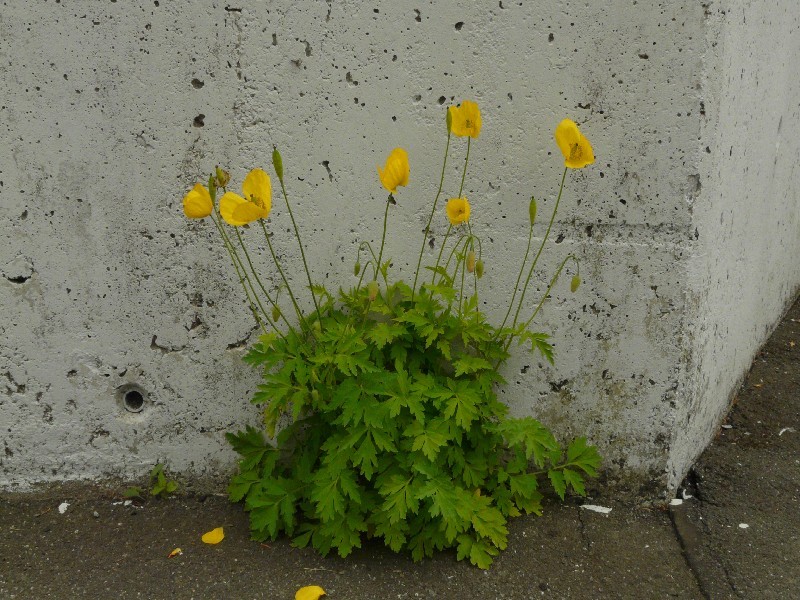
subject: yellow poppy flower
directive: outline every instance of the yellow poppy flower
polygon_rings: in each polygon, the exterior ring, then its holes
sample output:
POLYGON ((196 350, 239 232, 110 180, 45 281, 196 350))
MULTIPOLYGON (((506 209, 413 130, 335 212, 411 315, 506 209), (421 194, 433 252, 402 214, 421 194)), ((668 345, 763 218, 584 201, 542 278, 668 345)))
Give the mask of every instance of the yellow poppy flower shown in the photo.
POLYGON ((390 154, 387 159, 383 170, 379 165, 377 168, 380 180, 385 189, 394 195, 398 186, 407 186, 409 178, 409 165, 407 152, 401 148, 395 148, 390 154))
POLYGON ((209 192, 206 187, 198 183, 186 195, 183 200, 183 207, 186 217, 194 219, 200 218, 204 218, 210 215, 213 210, 213 203, 209 192))
POLYGON ((466 197, 448 199, 446 207, 447 216, 452 225, 458 225, 467 222, 470 216, 470 205, 466 197))
POLYGON ((569 119, 565 119, 560 122, 555 131, 555 139, 565 158, 565 166, 574 169, 582 168, 594 162, 595 159, 591 145, 587 138, 580 132, 576 123, 569 119))
POLYGON ((454 136, 476 138, 479 136, 482 124, 481 115, 478 105, 471 101, 467 100, 462 102, 459 107, 449 107, 450 121, 450 129, 454 136))
POLYGON ((229 224, 235 226, 245 225, 259 219, 267 218, 271 210, 271 182, 267 173, 260 169, 253 169, 244 180, 242 187, 244 198, 232 192, 226 192, 220 200, 220 213, 223 219, 229 224))

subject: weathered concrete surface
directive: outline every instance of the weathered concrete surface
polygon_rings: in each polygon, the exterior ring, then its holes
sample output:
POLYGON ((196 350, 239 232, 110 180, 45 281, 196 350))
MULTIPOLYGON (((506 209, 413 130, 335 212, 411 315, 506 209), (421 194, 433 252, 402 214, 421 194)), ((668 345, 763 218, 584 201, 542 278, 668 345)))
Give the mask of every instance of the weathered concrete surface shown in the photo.
POLYGON ((249 540, 246 514, 220 497, 150 502, 142 508, 112 507, 112 498, 93 495, 87 498, 84 493, 67 493, 45 500, 0 502, 0 595, 5 598, 29 599, 68 598, 205 598, 215 596, 235 598, 290 599, 301 585, 321 585, 332 599, 416 598, 517 599, 538 597, 573 598, 702 598, 693 575, 684 560, 666 512, 618 506, 607 516, 572 507, 551 507, 542 518, 521 518, 512 523, 509 546, 488 572, 458 561, 449 553, 416 564, 407 556, 394 554, 381 544, 371 543, 344 560, 335 556, 324 558, 309 549, 293 549, 285 539, 263 545, 249 540), (224 525, 226 537, 218 546, 206 546, 199 540, 203 532, 224 525), (67 497, 73 502, 63 516, 56 508, 67 497), (166 556, 178 546, 184 554, 170 560, 166 556))
POLYGON ((800 585, 800 570, 796 561, 800 553, 800 301, 792 308, 766 346, 758 354, 725 425, 695 466, 687 482, 689 491, 695 499, 673 509, 673 517, 690 563, 696 572, 702 588, 710 598, 788 598, 796 596, 800 585))
MULTIPOLYGON (((246 401, 258 380, 239 360, 253 331, 226 256, 208 224, 186 223, 179 206, 183 192, 217 163, 231 168, 237 186, 250 166, 267 166, 272 143, 282 148, 292 195, 314 275, 332 286, 348 285, 357 242, 379 237, 384 198, 373 168, 397 144, 409 149, 413 184, 400 192, 387 245, 398 275, 408 275, 439 175, 445 106, 465 98, 477 99, 484 112, 484 130, 473 148, 466 190, 487 255, 486 310, 499 321, 525 246, 527 198, 536 193, 543 219, 551 209, 561 166, 551 132, 562 116, 574 118, 593 142, 598 159, 594 167, 570 174, 550 253, 542 260, 537 290, 569 250, 579 255, 584 284, 575 296, 560 285, 542 313, 541 329, 553 332, 559 358, 555 369, 521 353, 507 364, 505 398, 515 414, 536 414, 564 437, 586 433, 607 457, 607 481, 642 487, 644 496, 671 492, 718 425, 737 381, 799 283, 796 210, 798 137, 796 30, 800 15, 793 1, 636 3, 559 2, 438 4, 299 2, 254 3, 67 1, 9 5, 0 12, 0 123, 6 142, 0 149, 0 332, 1 487, 15 490, 36 482, 142 475, 160 460, 176 471, 212 482, 223 480, 234 464, 222 433, 259 418, 246 401), (118 396, 134 384, 147 396, 142 413, 126 413, 118 396), (779 60, 759 41, 777 31, 785 36, 779 60)), ((303 271, 278 197, 271 223, 278 251, 292 274, 303 271)), ((457 141, 444 193, 455 195, 464 143, 457 141)), ((434 253, 446 226, 441 215, 434 228, 434 253)))

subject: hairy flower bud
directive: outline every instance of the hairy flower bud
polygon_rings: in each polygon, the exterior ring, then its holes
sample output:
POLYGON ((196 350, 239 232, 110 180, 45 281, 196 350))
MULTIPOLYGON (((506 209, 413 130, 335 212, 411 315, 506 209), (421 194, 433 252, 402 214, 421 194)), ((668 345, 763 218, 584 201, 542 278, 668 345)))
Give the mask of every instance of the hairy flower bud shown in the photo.
POLYGON ((354 268, 353 272, 355 276, 358 276, 360 272, 361 268, 361 267, 360 263, 356 262, 354 266, 354 268))
POLYGON ((216 167, 215 171, 216 175, 216 183, 218 187, 225 188, 230 180, 230 174, 226 171, 220 168, 221 167, 216 167))
POLYGON ((368 285, 368 296, 370 301, 374 301, 377 297, 379 292, 379 284, 375 281, 371 281, 368 285))
POLYGON ((208 190, 213 205, 216 199, 216 182, 214 176, 210 176, 208 183, 208 190))
POLYGON ((534 224, 537 212, 537 204, 535 199, 532 195, 529 206, 529 211, 530 221, 531 227, 534 224))
POLYGON ((467 271, 470 273, 474 272, 476 267, 476 257, 474 251, 469 251, 467 258, 467 271))
POLYGON ((581 278, 577 275, 576 275, 571 279, 570 289, 572 293, 576 292, 581 282, 581 278))
POLYGON ((281 155, 275 146, 272 155, 273 165, 277 175, 281 183, 283 183, 283 168, 282 159, 281 155))
POLYGON ((280 308, 276 305, 275 304, 272 308, 272 317, 273 321, 277 321, 281 317, 281 313, 280 308))
POLYGON ((478 260, 475 265, 475 272, 478 279, 482 278, 484 271, 484 263, 482 260, 478 260))

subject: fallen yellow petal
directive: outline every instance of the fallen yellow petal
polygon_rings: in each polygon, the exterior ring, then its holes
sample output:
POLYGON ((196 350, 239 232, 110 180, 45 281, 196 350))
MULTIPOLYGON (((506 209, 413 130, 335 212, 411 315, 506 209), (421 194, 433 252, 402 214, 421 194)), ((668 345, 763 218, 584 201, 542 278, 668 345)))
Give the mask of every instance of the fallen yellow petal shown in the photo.
POLYGON ((182 554, 182 552, 181 548, 176 548, 170 552, 168 556, 168 558, 172 558, 178 556, 182 554))
POLYGON ((301 588, 297 591, 295 596, 295 600, 317 600, 322 597, 326 595, 325 591, 319 586, 314 585, 312 586, 306 586, 301 588))
POLYGON ((204 543, 209 544, 217 544, 221 542, 224 538, 224 532, 222 527, 218 527, 204 534, 201 539, 204 543))

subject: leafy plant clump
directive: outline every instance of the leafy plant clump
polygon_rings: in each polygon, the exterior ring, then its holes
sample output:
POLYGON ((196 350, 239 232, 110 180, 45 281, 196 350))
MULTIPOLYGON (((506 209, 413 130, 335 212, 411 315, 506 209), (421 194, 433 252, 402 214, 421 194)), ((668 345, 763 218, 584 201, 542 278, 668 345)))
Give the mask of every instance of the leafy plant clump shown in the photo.
MULTIPOLYGON (((579 437, 563 448, 548 429, 532 417, 510 418, 507 407, 497 400, 496 389, 505 383, 499 372, 513 341, 526 344, 553 363, 553 350, 546 335, 528 329, 568 261, 578 262, 572 254, 564 258, 528 320, 520 317, 530 280, 555 218, 568 168, 582 168, 594 160, 591 147, 572 121, 563 120, 555 135, 565 157, 565 169, 551 218, 538 253, 529 261, 537 204, 532 197, 528 210, 530 224, 528 245, 503 323, 494 327, 479 309, 479 282, 484 270, 481 241, 469 225, 471 206, 462 194, 471 141, 480 134, 481 120, 477 105, 467 101, 447 111, 448 138, 440 185, 432 207, 412 284, 389 280, 391 261, 383 259, 388 217, 398 187, 409 184, 407 152, 396 147, 378 173, 388 193, 379 252, 366 241, 359 246, 354 271, 359 283, 336 294, 313 282, 284 184, 282 158, 276 149, 272 161, 299 244, 314 310, 303 311, 273 249, 265 222, 272 208, 271 179, 261 168, 250 171, 242 186, 243 196, 227 191, 230 175, 218 168, 206 187, 198 183, 184 198, 184 213, 191 218, 212 217, 244 289, 249 308, 264 333, 244 359, 263 371, 264 381, 251 401, 263 407, 264 429, 249 428, 226 436, 241 459, 228 491, 233 502, 245 501, 253 538, 261 541, 288 534, 296 546, 312 546, 325 555, 334 549, 344 558, 369 538, 382 539, 393 551, 409 551, 416 561, 448 547, 483 569, 507 546, 507 519, 527 513, 541 514, 542 484, 547 480, 563 501, 568 490, 584 496, 584 477, 595 476, 601 460, 595 448, 579 437), (434 265, 421 266, 428 233, 443 188, 451 135, 469 138, 458 195, 447 202, 448 229, 434 265), (264 287, 239 229, 258 222, 283 284, 275 291, 264 287), (277 300, 281 289, 289 293, 282 303, 277 300), (362 251, 368 257, 363 269, 360 263, 362 251), (225 191, 216 207, 217 190, 225 191), (230 236, 223 222, 235 228, 230 236)), ((581 281, 576 272, 570 286, 574 293, 581 281)))
MULTIPOLYGON (((167 498, 178 490, 178 486, 177 481, 167 478, 164 466, 158 462, 150 472, 150 486, 149 495, 156 497, 167 498)), ((133 486, 128 488, 123 492, 123 496, 127 498, 138 498, 143 499, 144 495, 144 491, 139 486, 133 486)))

